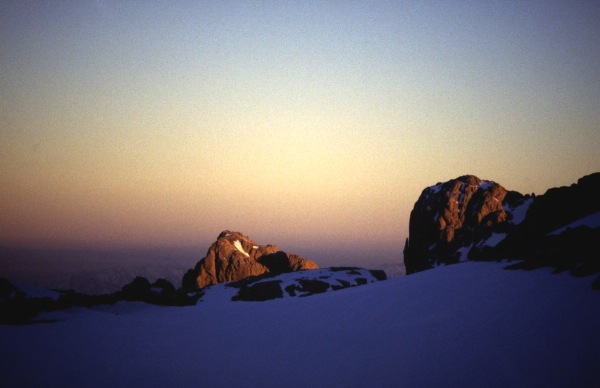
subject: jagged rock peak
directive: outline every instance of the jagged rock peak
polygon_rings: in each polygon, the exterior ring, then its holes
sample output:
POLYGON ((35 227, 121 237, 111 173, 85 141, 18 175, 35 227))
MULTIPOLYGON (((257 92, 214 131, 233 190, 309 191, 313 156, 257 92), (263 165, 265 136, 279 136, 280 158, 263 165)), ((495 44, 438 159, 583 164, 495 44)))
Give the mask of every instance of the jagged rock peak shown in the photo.
POLYGON ((276 245, 258 245, 247 236, 239 232, 225 230, 219 234, 218 238, 210 247, 205 257, 196 264, 195 268, 187 271, 182 280, 182 288, 186 291, 193 291, 214 284, 242 279, 251 276, 256 276, 268 273, 279 273, 318 268, 317 264, 311 260, 296 255, 281 251, 276 245))
POLYGON ((452 242, 455 230, 459 229, 467 222, 474 221, 478 224, 485 220, 488 225, 500 223, 507 219, 507 214, 501 205, 507 194, 507 190, 496 182, 482 180, 472 175, 465 175, 428 189, 423 203, 428 206, 436 205, 438 211, 434 214, 434 220, 446 243, 452 242), (474 197, 477 201, 476 205, 469 213, 469 206, 473 206, 472 200, 474 197), (428 200, 429 196, 433 196, 432 200, 428 200))
POLYGON ((407 273, 411 273, 429 268, 436 264, 457 262, 462 259, 461 254, 458 249, 490 236, 494 232, 503 231, 521 219, 515 216, 527 197, 519 193, 507 190, 495 181, 483 180, 473 175, 464 175, 446 182, 441 182, 424 189, 411 212, 409 224, 409 238, 405 247, 405 262, 407 273))

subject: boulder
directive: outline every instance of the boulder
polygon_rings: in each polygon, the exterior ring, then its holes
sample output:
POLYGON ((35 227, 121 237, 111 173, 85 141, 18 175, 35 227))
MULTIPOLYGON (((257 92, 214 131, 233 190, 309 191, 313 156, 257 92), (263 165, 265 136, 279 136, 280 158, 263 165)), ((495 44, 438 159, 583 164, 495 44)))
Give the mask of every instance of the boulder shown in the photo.
POLYGON ((237 295, 231 299, 235 301, 264 301, 283 297, 283 292, 280 286, 281 281, 277 280, 272 280, 241 287, 237 295))

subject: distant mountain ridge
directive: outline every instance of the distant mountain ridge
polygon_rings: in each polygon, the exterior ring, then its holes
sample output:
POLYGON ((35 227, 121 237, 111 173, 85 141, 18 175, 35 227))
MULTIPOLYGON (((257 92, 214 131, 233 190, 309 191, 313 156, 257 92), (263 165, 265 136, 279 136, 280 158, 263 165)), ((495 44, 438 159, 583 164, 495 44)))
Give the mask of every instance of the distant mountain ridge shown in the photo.
POLYGON ((486 260, 507 259, 524 260, 520 267, 552 266, 559 270, 570 270, 575 274, 583 275, 600 272, 600 265, 592 248, 600 238, 600 228, 593 223, 580 223, 567 229, 570 224, 586 217, 594 218, 600 210, 600 172, 582 177, 572 186, 548 189, 542 196, 526 195, 507 190, 497 182, 483 180, 473 175, 465 175, 424 189, 411 212, 409 226, 409 236, 405 243, 404 258, 407 274, 418 272, 440 264, 449 264, 467 260, 486 260), (561 233, 551 233, 562 228, 561 233))

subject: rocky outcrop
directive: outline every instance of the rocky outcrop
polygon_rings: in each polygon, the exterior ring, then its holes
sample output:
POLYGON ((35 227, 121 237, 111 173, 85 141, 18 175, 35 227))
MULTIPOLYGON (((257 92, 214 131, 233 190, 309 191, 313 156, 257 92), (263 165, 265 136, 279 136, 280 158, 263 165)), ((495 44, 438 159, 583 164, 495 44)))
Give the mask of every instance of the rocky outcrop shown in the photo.
POLYGON ((182 280, 182 289, 187 292, 194 291, 210 285, 242 279, 267 273, 275 274, 310 269, 317 269, 318 265, 314 261, 281 251, 276 245, 259 245, 244 235, 238 232, 223 231, 209 249, 206 256, 196 264, 195 268, 187 271, 182 280))
POLYGON ((600 272, 600 263, 596 260, 593 245, 600 237, 600 228, 593 223, 582 223, 577 221, 600 213, 600 172, 580 178, 577 183, 568 187, 552 188, 542 195, 530 196, 507 190, 496 182, 482 180, 470 174, 426 188, 422 193, 411 212, 409 227, 409 237, 405 243, 404 258, 407 274, 427 269, 439 264, 449 264, 464 260, 487 260, 508 259, 523 260, 518 266, 525 268, 551 266, 559 270, 568 270, 581 275, 600 272), (576 227, 569 227, 573 222, 576 227))
MULTIPOLYGON (((557 271, 570 270, 574 275, 583 276, 600 272, 600 263, 598 259, 597 244, 600 239, 600 173, 594 173, 580 179, 572 185, 550 189, 542 195, 535 197, 523 222, 501 242, 482 257, 474 256, 474 259, 489 259, 506 258, 519 260, 525 258, 527 259, 513 267, 530 268, 545 266, 555 267, 557 271)), ((594 287, 600 288, 600 277, 594 287)))
POLYGON ((422 193, 411 212, 409 224, 409 239, 405 242, 404 257, 407 274, 430 268, 435 265, 454 263, 463 259, 463 253, 458 250, 463 247, 474 245, 496 233, 504 232, 511 227, 515 218, 513 214, 515 210, 526 204, 527 197, 515 192, 508 191, 498 183, 482 180, 472 175, 466 175, 426 188, 422 193))
POLYGON ((84 307, 89 308, 101 305, 111 305, 123 301, 131 302, 135 301, 158 305, 179 306, 194 305, 203 293, 189 295, 178 290, 167 279, 158 279, 152 284, 147 278, 137 276, 134 280, 122 287, 120 291, 108 294, 98 294, 90 295, 77 292, 73 290, 60 291, 43 289, 19 282, 13 282, 0 278, 0 324, 25 324, 47 322, 47 320, 37 318, 40 313, 67 309, 75 307, 84 307))
POLYGON ((327 292, 331 292, 351 287, 355 287, 386 280, 385 272, 380 270, 370 270, 354 267, 333 267, 323 269, 277 274, 269 273, 259 276, 253 276, 241 280, 220 285, 221 289, 214 287, 207 289, 200 302, 208 302, 217 295, 222 294, 225 290, 227 295, 231 295, 230 300, 237 301, 263 301, 281 298, 304 297, 327 292))

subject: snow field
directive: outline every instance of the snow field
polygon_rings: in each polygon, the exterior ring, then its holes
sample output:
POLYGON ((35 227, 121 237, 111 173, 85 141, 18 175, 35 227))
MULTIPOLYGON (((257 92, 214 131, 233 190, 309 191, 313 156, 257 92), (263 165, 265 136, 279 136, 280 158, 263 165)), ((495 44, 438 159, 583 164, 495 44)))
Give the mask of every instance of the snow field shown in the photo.
POLYGON ((358 387, 493 386, 590 386, 600 378, 600 335, 600 295, 590 287, 592 278, 575 278, 567 274, 552 274, 551 270, 511 271, 502 269, 507 264, 466 262, 372 284, 300 298, 286 298, 263 302, 200 303, 191 307, 159 307, 136 303, 123 303, 90 310, 80 309, 46 315, 63 321, 25 326, 0 326, 0 342, 3 348, 0 370, 6 386, 178 386, 191 385, 229 387, 319 387, 344 386, 358 387))

